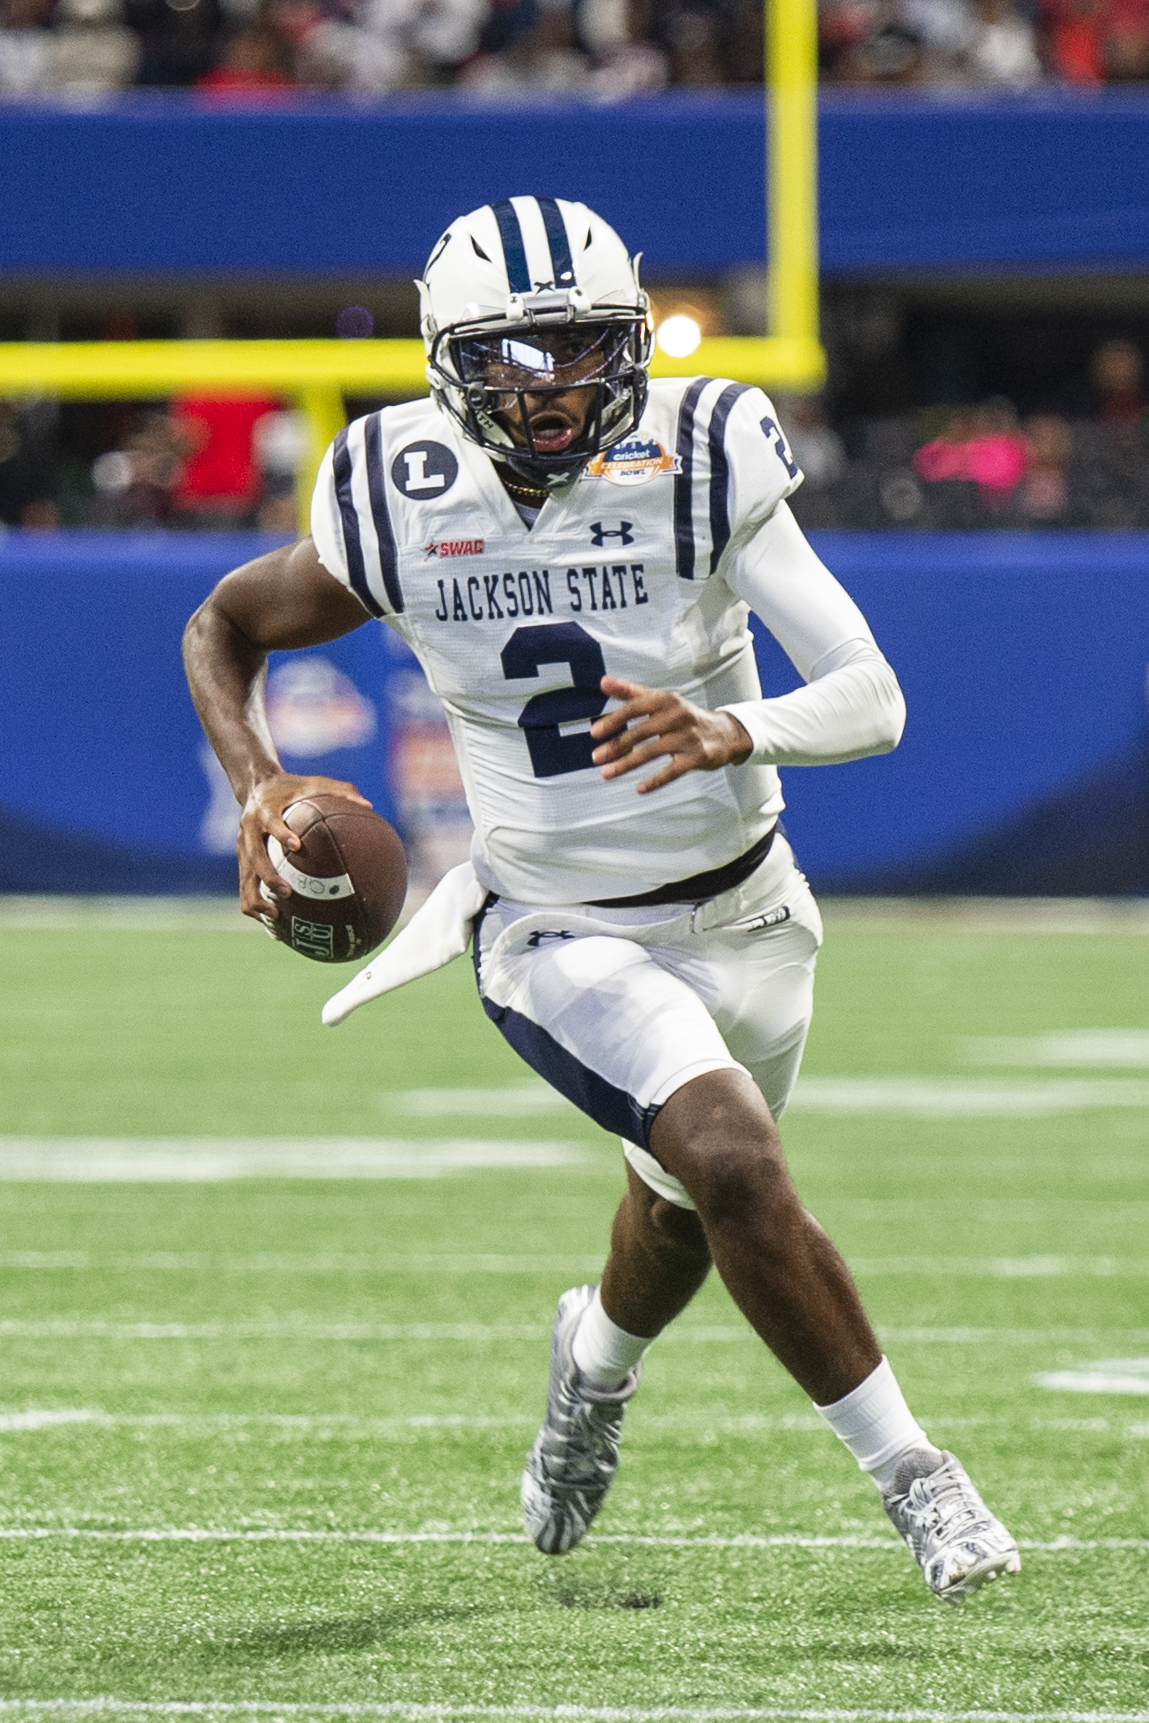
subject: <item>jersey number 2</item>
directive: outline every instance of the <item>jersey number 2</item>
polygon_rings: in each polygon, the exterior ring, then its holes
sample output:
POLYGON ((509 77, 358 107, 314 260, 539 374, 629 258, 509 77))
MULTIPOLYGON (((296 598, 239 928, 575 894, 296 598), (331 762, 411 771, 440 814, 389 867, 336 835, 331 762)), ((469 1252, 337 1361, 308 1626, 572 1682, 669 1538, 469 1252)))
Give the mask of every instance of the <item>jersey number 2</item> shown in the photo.
POLYGON ((599 683, 607 671, 600 645, 576 622, 518 628, 502 648, 501 659, 505 679, 537 677, 541 665, 565 663, 570 667, 573 685, 537 694, 527 701, 517 720, 524 733, 535 777, 544 778, 590 768, 595 744, 587 732, 562 736, 559 725, 600 717, 607 703, 599 683))

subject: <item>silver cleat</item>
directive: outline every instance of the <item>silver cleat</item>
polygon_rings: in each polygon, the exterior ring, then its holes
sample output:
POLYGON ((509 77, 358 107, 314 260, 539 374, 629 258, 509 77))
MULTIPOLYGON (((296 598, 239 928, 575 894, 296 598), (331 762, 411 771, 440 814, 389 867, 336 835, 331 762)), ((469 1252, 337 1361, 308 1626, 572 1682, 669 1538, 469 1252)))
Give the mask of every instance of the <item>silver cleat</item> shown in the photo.
POLYGON ((886 1512, 914 1555, 932 1593, 955 1605, 1000 1576, 1018 1573, 1021 1565, 1017 1544, 1005 1527, 988 1509, 958 1459, 943 1450, 941 1465, 936 1464, 934 1453, 910 1453, 899 1466, 892 1491, 882 1497, 886 1512))
POLYGON ((572 1340, 585 1310, 594 1298, 594 1287, 584 1286, 568 1290, 560 1299, 553 1329, 546 1419, 530 1451, 522 1478, 521 1499, 525 1529, 539 1550, 549 1554, 565 1553, 581 1540, 601 1506, 618 1464, 621 1426, 626 1404, 639 1385, 642 1366, 637 1364, 617 1390, 597 1390, 582 1381, 572 1355, 572 1340))

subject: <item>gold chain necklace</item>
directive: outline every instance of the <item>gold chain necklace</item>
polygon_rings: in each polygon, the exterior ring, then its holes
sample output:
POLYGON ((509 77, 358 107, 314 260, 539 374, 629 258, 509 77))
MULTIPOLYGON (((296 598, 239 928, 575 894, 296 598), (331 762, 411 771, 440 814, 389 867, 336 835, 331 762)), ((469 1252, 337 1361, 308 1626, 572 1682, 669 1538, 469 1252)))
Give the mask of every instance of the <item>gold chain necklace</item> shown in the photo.
POLYGON ((505 488, 513 495, 517 495, 524 498, 539 497, 543 503, 546 500, 548 493, 545 487, 539 487, 516 484, 504 475, 500 475, 501 481, 505 488))

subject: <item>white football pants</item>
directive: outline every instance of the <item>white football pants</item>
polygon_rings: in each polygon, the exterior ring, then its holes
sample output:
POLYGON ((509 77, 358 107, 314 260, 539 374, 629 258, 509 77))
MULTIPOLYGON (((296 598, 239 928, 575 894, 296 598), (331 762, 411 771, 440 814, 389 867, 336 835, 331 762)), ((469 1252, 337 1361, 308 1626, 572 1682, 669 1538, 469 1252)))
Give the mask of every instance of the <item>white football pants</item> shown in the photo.
POLYGON ((796 1079, 811 1017, 814 969, 823 931, 816 903, 784 837, 778 833, 766 859, 746 883, 700 905, 608 910, 582 905, 542 909, 501 899, 488 903, 475 922, 475 964, 483 1008, 530 1066, 604 1128, 621 1136, 627 1160, 651 1188, 680 1207, 694 1207, 684 1187, 651 1154, 648 1133, 660 1108, 683 1083, 712 1070, 745 1069, 756 1082, 776 1120, 782 1115, 796 1079))

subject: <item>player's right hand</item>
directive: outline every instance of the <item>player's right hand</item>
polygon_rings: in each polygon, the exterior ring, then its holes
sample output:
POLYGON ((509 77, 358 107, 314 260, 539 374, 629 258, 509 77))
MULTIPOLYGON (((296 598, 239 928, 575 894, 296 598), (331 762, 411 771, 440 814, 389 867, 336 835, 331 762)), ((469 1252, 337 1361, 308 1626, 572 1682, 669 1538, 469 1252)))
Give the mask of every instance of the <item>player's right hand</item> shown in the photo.
POLYGON ((286 853, 301 848, 301 840, 284 821, 283 814, 293 803, 315 795, 338 795, 369 809, 372 804, 350 783, 319 776, 306 776, 279 772, 260 781, 249 794, 241 816, 237 843, 241 912, 257 919, 278 919, 278 900, 290 897, 293 887, 276 872, 267 849, 267 837, 275 837, 286 853), (270 897, 260 889, 265 884, 270 897))

